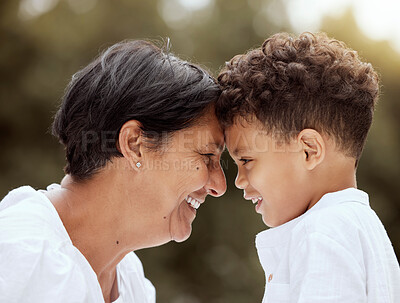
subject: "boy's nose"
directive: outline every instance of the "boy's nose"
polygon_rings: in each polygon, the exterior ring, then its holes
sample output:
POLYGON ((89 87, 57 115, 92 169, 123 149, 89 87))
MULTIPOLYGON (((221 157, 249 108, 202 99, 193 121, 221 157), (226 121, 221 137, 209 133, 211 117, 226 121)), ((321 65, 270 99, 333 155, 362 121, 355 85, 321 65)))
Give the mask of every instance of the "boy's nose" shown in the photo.
POLYGON ((238 173, 235 180, 235 186, 239 189, 243 189, 247 188, 248 184, 248 183, 245 177, 238 171, 238 173))

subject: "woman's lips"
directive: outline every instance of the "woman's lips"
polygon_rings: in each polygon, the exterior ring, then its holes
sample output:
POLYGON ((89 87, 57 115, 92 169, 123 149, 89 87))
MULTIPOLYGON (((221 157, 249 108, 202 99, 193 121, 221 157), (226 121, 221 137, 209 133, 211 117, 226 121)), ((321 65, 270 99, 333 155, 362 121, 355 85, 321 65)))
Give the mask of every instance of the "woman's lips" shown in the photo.
POLYGON ((202 202, 201 202, 194 198, 190 196, 186 197, 185 199, 190 206, 194 209, 197 210, 200 206, 202 202))

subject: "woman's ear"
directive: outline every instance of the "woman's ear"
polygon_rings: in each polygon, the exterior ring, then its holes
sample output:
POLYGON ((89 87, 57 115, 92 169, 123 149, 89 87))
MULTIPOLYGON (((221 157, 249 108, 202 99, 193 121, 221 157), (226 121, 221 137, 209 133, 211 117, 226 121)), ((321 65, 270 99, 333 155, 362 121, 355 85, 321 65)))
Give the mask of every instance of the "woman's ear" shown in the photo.
POLYGON ((137 120, 130 120, 125 123, 121 128, 118 139, 118 149, 124 157, 130 164, 132 168, 138 171, 140 168, 142 162, 142 157, 143 145, 141 125, 137 120))
POLYGON ((323 138, 320 133, 313 129, 303 129, 298 135, 297 140, 301 147, 301 151, 303 155, 303 158, 305 166, 308 170, 312 170, 320 164, 324 159, 326 151, 326 147, 325 142, 323 138))

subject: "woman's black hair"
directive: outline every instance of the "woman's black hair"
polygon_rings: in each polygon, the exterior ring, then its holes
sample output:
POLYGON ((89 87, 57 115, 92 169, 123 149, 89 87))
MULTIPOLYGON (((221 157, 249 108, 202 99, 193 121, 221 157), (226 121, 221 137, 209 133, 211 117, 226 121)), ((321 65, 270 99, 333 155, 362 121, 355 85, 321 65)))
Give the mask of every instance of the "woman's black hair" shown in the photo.
POLYGON ((170 53, 166 53, 150 42, 139 40, 117 43, 109 48, 86 67, 74 74, 62 99, 62 103, 55 117, 52 129, 53 133, 66 148, 66 160, 65 173, 79 180, 88 179, 114 157, 122 156, 117 147, 119 131, 124 123, 130 120, 140 121, 142 134, 146 139, 147 147, 156 150, 166 144, 166 140, 175 132, 193 125, 219 97, 220 89, 211 76, 200 67, 180 59, 170 53))

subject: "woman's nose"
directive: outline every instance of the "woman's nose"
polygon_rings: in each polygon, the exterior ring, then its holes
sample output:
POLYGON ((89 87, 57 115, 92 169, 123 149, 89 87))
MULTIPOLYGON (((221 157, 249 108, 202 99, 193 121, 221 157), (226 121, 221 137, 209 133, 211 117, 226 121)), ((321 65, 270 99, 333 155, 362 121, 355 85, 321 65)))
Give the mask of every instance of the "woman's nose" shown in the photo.
POLYGON ((208 184, 206 185, 206 189, 209 194, 215 197, 219 197, 223 195, 226 191, 227 187, 226 183, 226 179, 223 171, 221 166, 219 165, 218 167, 211 172, 210 178, 208 184))

